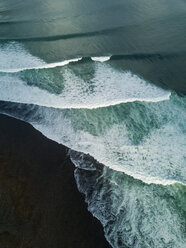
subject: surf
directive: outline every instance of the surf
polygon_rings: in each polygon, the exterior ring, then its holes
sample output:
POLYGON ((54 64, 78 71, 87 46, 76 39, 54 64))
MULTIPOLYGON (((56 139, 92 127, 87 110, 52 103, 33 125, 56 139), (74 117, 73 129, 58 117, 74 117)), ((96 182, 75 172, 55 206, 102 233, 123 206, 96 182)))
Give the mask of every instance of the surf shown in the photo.
MULTIPOLYGON (((95 109, 57 109, 32 105, 34 109, 29 105, 12 103, 14 107, 15 116, 19 118, 26 116, 26 121, 30 122, 34 127, 43 133, 47 137, 65 145, 74 150, 88 154, 95 158, 98 162, 116 171, 124 173, 147 184, 152 184, 169 185, 178 183, 185 185, 186 181, 185 174, 185 152, 184 148, 185 144, 184 123, 186 118, 183 107, 185 100, 173 95, 169 101, 165 101, 153 103, 143 102, 135 102, 95 109), (160 146, 163 149, 159 150, 160 146), (152 126, 152 119, 154 123, 152 126)), ((6 103, 5 106, 10 105, 11 103, 6 103)), ((7 114, 9 110, 5 107, 7 114)))
POLYGON ((141 101, 150 102, 155 102, 169 100, 171 93, 170 91, 162 89, 143 79, 129 71, 122 71, 114 68, 106 62, 111 57, 97 57, 90 61, 81 63, 81 58, 77 58, 60 62, 52 63, 47 64, 42 60, 30 54, 19 44, 11 43, 0 47, 0 54, 4 59, 6 63, 0 63, 0 88, 1 92, 0 96, 0 100, 24 103, 63 109, 72 108, 76 109, 83 108, 91 109, 111 106, 129 102, 141 101), (88 75, 89 78, 85 79, 81 76, 81 67, 92 71, 88 75), (58 88, 57 93, 53 90, 55 87, 54 74, 57 81, 58 88), (17 68, 14 67, 16 63, 17 68))
POLYGON ((10 54, 5 58, 7 63, 5 68, 4 64, 0 62, 0 69, 10 72, 0 72, 0 111, 28 122, 47 137, 72 149, 69 154, 76 168, 75 177, 79 191, 84 193, 90 210, 102 223, 107 238, 113 247, 120 248, 120 243, 130 246, 134 244, 138 247, 142 247, 144 240, 155 247, 164 247, 170 242, 181 248, 184 242, 182 235, 182 230, 179 224, 183 222, 176 208, 170 208, 170 200, 174 194, 174 206, 178 203, 183 205, 181 198, 186 185, 185 136, 185 125, 186 119, 185 108, 186 100, 172 91, 162 89, 129 71, 125 71, 114 67, 109 63, 110 58, 106 57, 90 58, 71 62, 67 60, 66 64, 48 64, 44 61, 32 55, 20 45, 8 44, 1 47, 1 55, 10 54), (160 224, 167 233, 167 240, 162 240, 162 232, 158 232, 160 224), (104 173, 99 175, 100 163, 104 173), (138 235, 138 243, 136 244, 136 235, 138 235), (153 235, 156 229, 156 236, 153 235), (163 193, 166 197, 161 197, 163 193))

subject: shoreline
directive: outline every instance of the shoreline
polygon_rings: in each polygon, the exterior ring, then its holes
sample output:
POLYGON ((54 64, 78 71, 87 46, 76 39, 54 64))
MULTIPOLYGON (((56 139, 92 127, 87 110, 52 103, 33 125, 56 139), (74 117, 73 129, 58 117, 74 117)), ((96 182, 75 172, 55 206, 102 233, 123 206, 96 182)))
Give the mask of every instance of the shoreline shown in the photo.
POLYGON ((0 115, 0 199, 1 203, 0 214, 1 221, 0 228, 0 246, 7 248, 19 247, 28 248, 59 248, 63 247, 66 248, 104 248, 111 247, 105 239, 102 224, 87 210, 87 205, 84 201, 84 196, 78 191, 74 176, 74 166, 67 154, 68 148, 53 141, 48 139, 26 122, 1 114, 0 115))

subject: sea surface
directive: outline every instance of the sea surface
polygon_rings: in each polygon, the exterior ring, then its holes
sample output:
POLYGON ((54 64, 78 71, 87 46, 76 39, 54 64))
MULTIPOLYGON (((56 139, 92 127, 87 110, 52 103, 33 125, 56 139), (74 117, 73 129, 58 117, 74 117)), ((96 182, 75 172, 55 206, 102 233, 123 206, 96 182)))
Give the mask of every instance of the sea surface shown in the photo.
POLYGON ((76 0, 0 0, 0 112, 27 121, 48 137, 71 148, 70 158, 76 166, 75 177, 79 191, 84 193, 89 211, 100 220, 104 228, 106 238, 114 248, 186 248, 186 242, 186 0, 180 0, 76 0), (96 173, 99 162, 104 165, 103 174, 96 173))

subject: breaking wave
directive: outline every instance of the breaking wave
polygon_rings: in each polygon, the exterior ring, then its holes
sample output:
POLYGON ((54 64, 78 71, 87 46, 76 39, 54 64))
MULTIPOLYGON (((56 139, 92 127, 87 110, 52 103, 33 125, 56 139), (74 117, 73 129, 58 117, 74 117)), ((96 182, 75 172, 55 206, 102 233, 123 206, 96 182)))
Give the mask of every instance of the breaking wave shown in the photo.
POLYGON ((88 75, 88 78, 82 78, 81 75, 77 75, 77 70, 79 74, 79 68, 81 64, 75 63, 74 66, 67 65, 71 62, 79 61, 81 59, 73 59, 55 63, 47 64, 43 61, 31 55, 20 45, 16 43, 11 43, 0 49, 0 54, 4 59, 0 64, 0 71, 3 72, 0 76, 1 81, 0 84, 0 100, 39 105, 56 108, 89 108, 89 109, 105 107, 118 104, 137 101, 156 102, 170 99, 169 98, 171 93, 145 81, 145 80, 130 72, 120 71, 113 68, 108 64, 98 62, 109 59, 104 57, 94 58, 97 62, 93 62, 89 61, 87 70, 91 67, 91 71, 88 75), (57 79, 57 92, 54 90, 57 79), (15 74, 11 75, 12 71, 15 74))
POLYGON ((185 202, 186 168, 185 146, 186 134, 185 124, 186 120, 186 97, 182 97, 173 92, 162 89, 129 72, 113 68, 109 62, 110 57, 94 57, 87 59, 75 59, 49 64, 27 52, 22 45, 14 42, 8 44, 0 45, 0 56, 4 59, 0 60, 0 112, 2 112, 27 121, 49 138, 65 145, 78 152, 70 152, 71 159, 76 166, 75 177, 80 191, 84 193, 90 210, 102 223, 107 238, 114 248, 120 248, 124 246, 136 248, 166 248, 182 248, 185 243, 185 202), (105 165, 102 172, 97 162, 105 165))

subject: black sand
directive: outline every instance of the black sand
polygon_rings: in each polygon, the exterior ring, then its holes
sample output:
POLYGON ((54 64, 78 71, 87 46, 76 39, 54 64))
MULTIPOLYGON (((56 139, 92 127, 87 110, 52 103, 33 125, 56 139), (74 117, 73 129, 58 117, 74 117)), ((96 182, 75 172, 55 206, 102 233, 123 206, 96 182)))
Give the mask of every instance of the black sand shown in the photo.
POLYGON ((74 166, 67 155, 67 148, 48 139, 30 125, 22 121, 0 114, 0 248, 97 248, 111 247, 105 239, 101 224, 88 212, 86 203, 84 201, 84 197, 78 192, 74 177, 74 166))

